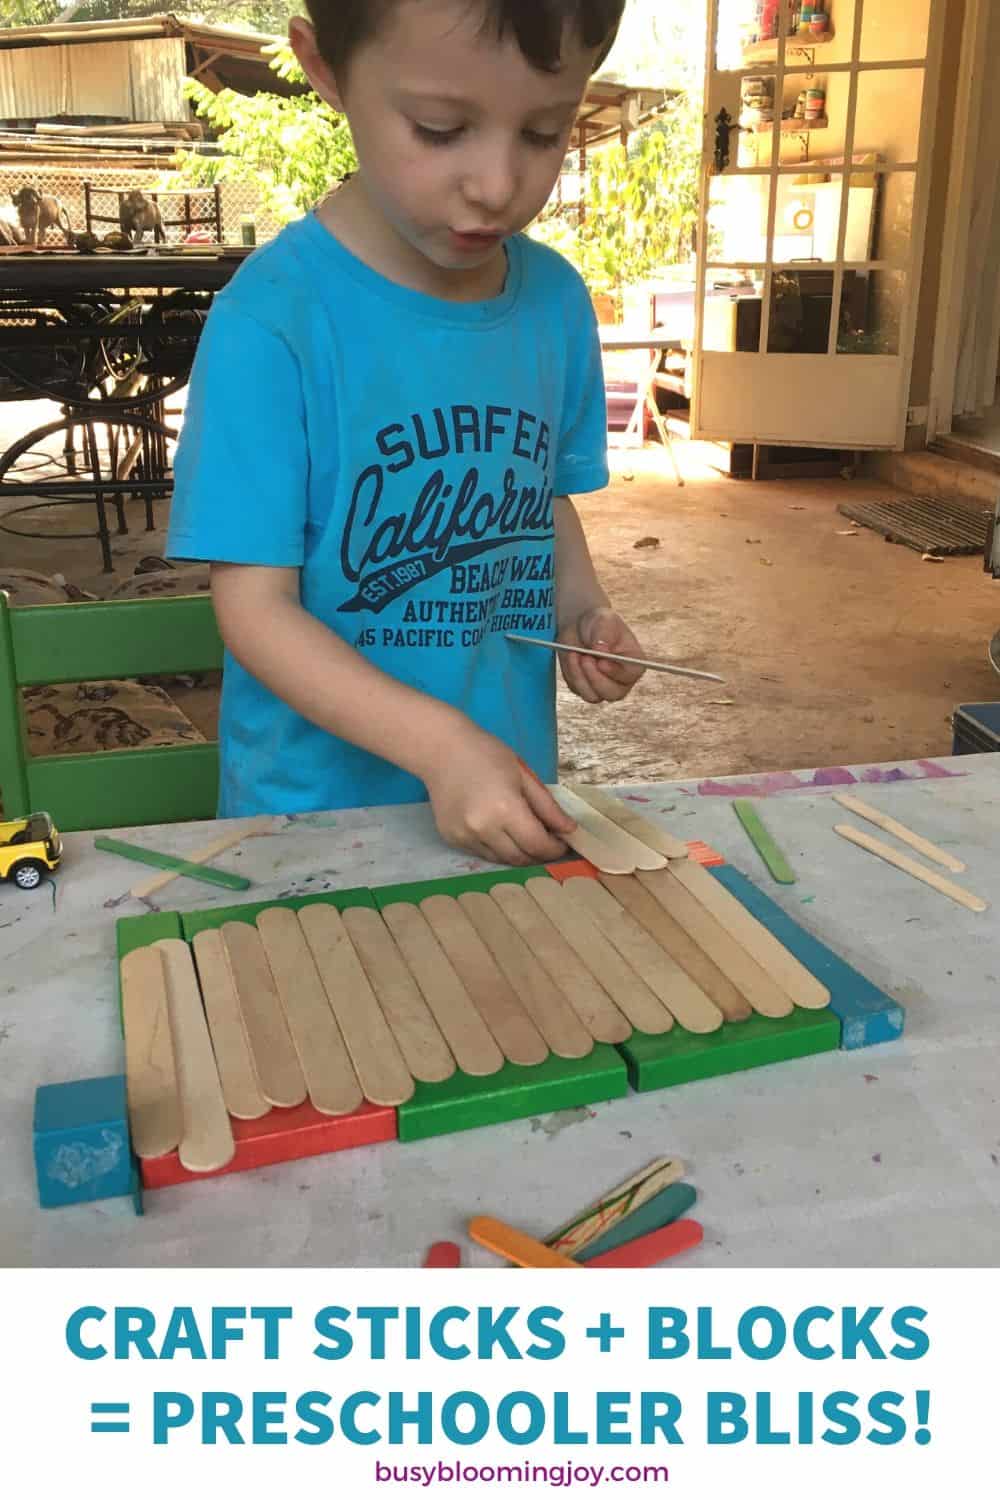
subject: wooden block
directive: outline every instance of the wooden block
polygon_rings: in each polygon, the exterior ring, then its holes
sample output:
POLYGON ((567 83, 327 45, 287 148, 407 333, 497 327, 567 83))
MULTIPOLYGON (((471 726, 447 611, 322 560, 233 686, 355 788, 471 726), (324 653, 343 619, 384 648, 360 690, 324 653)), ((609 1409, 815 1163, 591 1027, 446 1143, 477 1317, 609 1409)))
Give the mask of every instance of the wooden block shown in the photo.
POLYGON ((508 1060, 526 1066, 543 1062, 549 1054, 548 1046, 455 898, 450 896, 434 895, 423 900, 420 907, 474 1003, 508 1060))
POLYGON ((331 906, 316 905, 303 909, 298 916, 366 1099, 377 1104, 396 1106, 413 1096, 413 1080, 346 931, 342 915, 331 906))
POLYGON ((129 1146, 128 1110, 125 1075, 118 1075, 42 1085, 35 1092, 32 1141, 39 1205, 45 1209, 131 1194, 132 1158, 129 1146))
POLYGON ((405 901, 386 905, 381 914, 439 1026, 460 1070, 475 1077, 494 1075, 504 1066, 504 1056, 418 906, 405 901))
POLYGON ((672 1223, 684 1216, 697 1200, 696 1190, 690 1184, 679 1182, 667 1187, 577 1251, 573 1257, 586 1264, 597 1255, 611 1251, 672 1223))
POLYGON ((459 896, 458 901, 532 1019, 550 1049, 558 1056, 572 1058, 585 1056, 593 1050, 594 1039, 583 1025, 562 991, 551 978, 497 904, 485 892, 469 892, 459 896))
POLYGON ((703 1227, 694 1220, 681 1219, 675 1222, 618 1247, 595 1256, 588 1262, 589 1268, 626 1269, 637 1269, 655 1266, 680 1253, 697 1247, 703 1240, 703 1227))
POLYGON ((593 921, 568 892, 570 888, 549 880, 528 881, 527 890, 577 953, 632 1026, 653 1033, 665 1032, 673 1025, 673 1017, 605 937, 593 921))
POLYGON ((759 1015, 775 1018, 789 1014, 793 1008, 793 1002, 746 950, 740 941, 722 925, 682 883, 671 870, 640 874, 638 879, 732 982, 759 1015))
POLYGON ((822 1009, 830 1004, 830 992, 750 911, 721 885, 710 872, 690 862, 673 872, 680 881, 746 950, 795 1004, 803 1008, 822 1009))
POLYGON ((905 1007, 877 987, 796 922, 752 882, 729 865, 712 871, 712 876, 774 933, 778 940, 828 988, 831 996, 830 1007, 841 1022, 841 1048, 851 1050, 897 1039, 904 1032, 905 1007))
POLYGON ((167 999, 166 977, 159 947, 145 947, 134 950, 121 960, 120 973, 124 1025, 129 1124, 133 1148, 138 1157, 158 1156, 175 1149, 181 1140, 181 1114, 167 999))
POLYGON ((257 1076, 263 1095, 271 1104, 287 1108, 303 1102, 307 1096, 307 1087, 279 1000, 273 977, 260 936, 256 929, 241 921, 233 921, 223 924, 221 931, 228 962, 235 986, 257 1076))
POLYGON ((242 922, 254 928, 260 912, 276 907, 298 912, 313 906, 329 906, 340 911, 356 905, 375 907, 374 895, 365 888, 351 888, 341 891, 325 892, 312 896, 299 896, 267 901, 242 903, 232 906, 187 912, 182 915, 182 935, 190 942, 199 931, 220 929, 228 922, 242 922))
POLYGON ((834 826, 834 832, 840 836, 934 889, 957 903, 974 912, 981 913, 988 909, 989 903, 907 856, 900 854, 890 846, 849 825, 838 824, 834 826))
POLYGON ((365 1101, 362 1089, 296 912, 273 908, 258 915, 257 926, 305 1081, 310 1101, 321 1113, 339 1116, 353 1113, 365 1101))
POLYGON ((236 1148, 233 1160, 218 1172, 210 1174, 191 1174, 181 1165, 176 1151, 161 1157, 140 1162, 143 1185, 150 1190, 268 1166, 396 1139, 396 1114, 393 1109, 365 1104, 352 1115, 335 1117, 321 1114, 308 1101, 292 1109, 273 1109, 259 1120, 232 1122, 236 1148))
POLYGON ((561 1269, 566 1268, 582 1268, 574 1261, 516 1229, 488 1216, 478 1216, 468 1223, 468 1232, 471 1239, 516 1265, 525 1267, 561 1269))
POLYGON ((678 1022, 690 1031, 704 1033, 717 1029, 723 1022, 723 1014, 687 973, 635 918, 631 916, 597 880, 581 878, 568 881, 565 888, 591 914, 606 937, 678 1022))
POLYGON ((234 981, 221 935, 217 930, 199 933, 194 939, 193 948, 204 1005, 227 1109, 231 1116, 244 1119, 261 1118, 271 1107, 260 1087, 234 981))
POLYGON ((523 1067, 507 1062, 500 1072, 489 1077, 474 1078, 459 1072, 442 1084, 417 1084, 413 1098, 398 1110, 399 1140, 406 1142, 536 1116, 563 1109, 575 1109, 627 1096, 628 1088, 625 1063, 614 1048, 600 1043, 586 1058, 566 1060, 553 1055, 536 1067, 523 1067))
POLYGON ((187 1170, 198 1173, 217 1170, 231 1161, 236 1151, 230 1119, 226 1109, 190 948, 182 939, 167 939, 158 944, 166 977, 170 1026, 173 1043, 182 1128, 178 1152, 180 1162, 187 1170))
POLYGON ((686 843, 676 838, 660 825, 637 811, 633 805, 605 790, 594 786, 574 783, 570 788, 574 794, 586 801, 593 809, 612 821, 649 848, 664 855, 670 860, 685 860, 689 852, 686 843))
POLYGON ((415 979, 410 972, 383 917, 375 910, 359 907, 344 911, 343 919, 346 930, 367 974, 382 1011, 395 1037, 407 1066, 414 1079, 426 1082, 440 1082, 454 1074, 455 1061, 415 979))
POLYGON ((840 1046, 840 1023, 831 1010, 811 1011, 794 1008, 788 1016, 774 1020, 757 1015, 739 1023, 727 1023, 712 1034, 697 1036, 678 1027, 666 1036, 646 1036, 637 1032, 619 1048, 628 1066, 630 1084, 636 1092, 645 1092, 836 1049, 840 1046))
POLYGON ((554 982, 559 985, 584 1026, 599 1043, 617 1043, 631 1035, 631 1025, 538 904, 524 889, 506 885, 498 885, 492 889, 491 896, 524 940, 554 982))
POLYGON ((845 809, 888 832, 932 861, 953 873, 962 873, 967 868, 963 862, 888 815, 851 795, 841 793, 834 795, 834 800, 845 809))
POLYGON ((389 905, 407 903, 417 906, 426 898, 433 895, 451 895, 457 897, 465 892, 480 891, 489 892, 499 884, 523 885, 528 879, 542 876, 547 872, 544 866, 512 867, 431 880, 424 880, 373 888, 371 894, 378 909, 382 910, 389 905))
POLYGON ((579 854, 605 873, 622 874, 634 873, 637 869, 656 870, 666 866, 667 858, 632 836, 569 789, 559 785, 551 785, 548 789, 565 812, 576 820, 577 828, 564 839, 579 854))

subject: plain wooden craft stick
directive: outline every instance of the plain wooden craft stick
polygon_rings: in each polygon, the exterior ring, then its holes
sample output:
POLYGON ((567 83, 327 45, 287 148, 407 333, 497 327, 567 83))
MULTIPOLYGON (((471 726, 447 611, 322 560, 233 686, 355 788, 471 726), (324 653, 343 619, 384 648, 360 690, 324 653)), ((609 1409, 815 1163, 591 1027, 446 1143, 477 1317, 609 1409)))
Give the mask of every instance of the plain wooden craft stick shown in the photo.
POLYGON ((294 1044, 312 1105, 320 1112, 334 1117, 354 1113, 364 1102, 364 1094, 296 912, 275 906, 258 913, 257 926, 274 979, 279 1001, 294 1044))
POLYGON ((494 1218, 487 1216, 478 1216, 468 1223, 469 1237, 475 1242, 519 1266, 532 1268, 563 1269, 567 1268, 586 1269, 584 1266, 555 1251, 524 1233, 494 1218))
POLYGON ((307 1096, 307 1087, 289 1029, 279 1002, 274 980, 260 936, 255 926, 239 921, 227 921, 220 929, 261 1091, 272 1105, 290 1107, 303 1103, 307 1096))
POLYGON ((842 837, 931 887, 961 905, 974 912, 980 913, 988 909, 989 903, 876 839, 849 825, 835 825, 834 831, 842 837))
POLYGON ((822 1009, 830 1005, 830 991, 780 943, 778 939, 744 907, 742 903, 706 870, 693 861, 672 871, 675 876, 752 956, 799 1008, 822 1009))
POLYGON ((458 902, 450 896, 434 895, 419 903, 423 912, 475 1005, 507 1058, 524 1067, 542 1062, 549 1056, 548 1046, 458 902))
POLYGON ((588 803, 593 809, 615 823, 648 847, 663 854, 671 861, 688 859, 689 853, 687 845, 652 820, 635 810, 630 804, 600 788, 590 785, 573 783, 568 789, 588 803))
POLYGON ((611 997, 633 1027, 650 1034, 663 1034, 673 1026, 672 1015, 608 940, 590 916, 559 882, 546 877, 527 880, 525 888, 576 951, 582 961, 611 997))
POLYGON ((499 907, 486 892, 467 892, 458 897, 459 903, 494 958, 550 1048, 556 1055, 566 1058, 581 1058, 593 1050, 594 1040, 569 1003, 561 989, 557 986, 499 907))
POLYGON ((652 870, 664 868, 668 864, 667 857, 643 843, 613 821, 594 809, 582 798, 565 786, 553 784, 547 788, 565 812, 576 821, 577 826, 572 833, 564 836, 567 843, 600 870, 615 874, 630 874, 639 869, 652 870))
POLYGON ((419 1081, 431 1083, 444 1081, 455 1073, 455 1061, 415 980, 406 965, 391 933, 379 913, 372 908, 354 907, 343 911, 344 926, 363 966, 412 1076, 419 1081))
POLYGON ((582 1023, 596 1041, 613 1044, 627 1040, 633 1031, 631 1025, 558 929, 521 884, 501 883, 492 887, 489 894, 524 940, 554 983, 559 986, 582 1023))
POLYGON ((962 873, 967 869, 964 863, 895 819, 852 795, 839 793, 834 795, 834 800, 846 810, 891 834, 933 862, 954 873, 962 873))
MULTIPOLYGON (((233 831, 202 847, 185 857, 189 864, 202 864, 236 846, 246 838, 272 833, 284 824, 284 819, 267 816, 255 820, 240 831, 233 831)), ((179 876, 180 871, 166 871, 134 885, 129 892, 131 896, 138 899, 145 899, 159 891, 179 876)))
POLYGON ((413 904, 401 902, 388 904, 382 911, 382 916, 461 1070, 471 1076, 480 1077, 493 1075, 504 1066, 505 1058, 419 908, 413 904))
POLYGON ((257 1119, 268 1113, 271 1106, 261 1090, 232 973, 221 934, 217 929, 208 929, 195 934, 192 945, 201 989, 224 1097, 229 1114, 238 1119, 257 1119))
POLYGON ((348 935, 341 914, 331 905, 317 904, 301 908, 298 916, 366 1099, 375 1104, 395 1107, 412 1097, 414 1089, 413 1079, 348 935))
POLYGON ((794 1008, 792 1000, 748 952, 733 934, 669 871, 640 873, 637 878, 653 895, 728 977, 757 1013, 773 1019, 791 1014, 794 1008))
POLYGON ((134 1150, 141 1159, 162 1156, 176 1149, 181 1139, 181 1120, 173 1046, 168 1011, 166 977, 160 951, 155 945, 134 950, 120 962, 129 1123, 134 1150))
POLYGON ((686 972, 615 899, 598 881, 588 877, 575 877, 565 882, 565 888, 593 917, 606 937, 675 1018, 686 1030, 701 1034, 711 1033, 723 1024, 723 1014, 686 972))
POLYGON ((189 1171, 199 1173, 215 1171, 227 1165, 236 1153, 230 1117, 227 1112, 190 948, 183 939, 166 939, 159 942, 167 983, 168 1007, 176 1064, 182 1129, 178 1152, 180 1163, 189 1171))
POLYGON ((545 1244, 567 1255, 575 1254, 659 1193, 682 1178, 685 1166, 677 1159, 665 1157, 657 1159, 582 1211, 559 1229, 546 1237, 545 1244))
POLYGON ((623 877, 600 875, 600 882, 681 967, 709 998, 726 1021, 739 1022, 751 1017, 752 1008, 745 997, 715 963, 664 908, 639 882, 635 876, 623 877))

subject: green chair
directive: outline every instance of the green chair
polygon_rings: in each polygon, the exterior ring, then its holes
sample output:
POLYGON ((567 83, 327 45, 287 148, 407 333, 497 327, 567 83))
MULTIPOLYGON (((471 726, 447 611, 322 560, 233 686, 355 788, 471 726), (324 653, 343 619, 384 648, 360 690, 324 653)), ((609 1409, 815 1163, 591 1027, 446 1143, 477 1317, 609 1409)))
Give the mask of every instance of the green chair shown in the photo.
POLYGON ((12 607, 0 592, 0 804, 8 820, 36 811, 48 811, 59 830, 68 831, 214 818, 217 805, 219 762, 217 743, 51 756, 30 755, 20 688, 29 686, 205 671, 222 667, 223 648, 209 596, 12 607))

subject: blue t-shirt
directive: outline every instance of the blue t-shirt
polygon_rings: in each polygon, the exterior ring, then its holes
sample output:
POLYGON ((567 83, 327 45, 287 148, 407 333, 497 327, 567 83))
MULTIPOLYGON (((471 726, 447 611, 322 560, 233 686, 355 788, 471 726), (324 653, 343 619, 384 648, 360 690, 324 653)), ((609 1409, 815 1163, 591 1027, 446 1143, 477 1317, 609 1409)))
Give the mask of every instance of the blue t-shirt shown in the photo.
MULTIPOLYGON (((198 349, 178 452, 167 550, 175 557, 300 569, 302 605, 381 670, 455 707, 510 746, 547 782, 557 778, 553 655, 505 640, 505 631, 555 637, 553 496, 600 489, 608 483, 605 400, 599 343, 588 293, 574 270, 556 253, 521 235, 507 241, 508 275, 502 295, 488 301, 460 303, 433 298, 390 282, 355 258, 310 213, 252 256, 215 301, 198 349)), ((416 778, 305 720, 227 655, 220 716, 221 768, 220 817, 423 801, 427 791, 416 778)))

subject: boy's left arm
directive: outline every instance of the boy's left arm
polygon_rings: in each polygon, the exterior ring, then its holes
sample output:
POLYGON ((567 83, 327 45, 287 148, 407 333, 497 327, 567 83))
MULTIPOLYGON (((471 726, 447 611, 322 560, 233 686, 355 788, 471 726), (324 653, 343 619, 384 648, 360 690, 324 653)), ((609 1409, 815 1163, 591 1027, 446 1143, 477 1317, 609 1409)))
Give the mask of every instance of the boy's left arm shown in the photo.
MULTIPOLYGON (((561 643, 611 651, 621 655, 641 656, 645 654, 631 629, 612 607, 597 578, 580 519, 569 496, 559 496, 554 499, 557 638, 561 643)), ((575 694, 590 703, 618 701, 626 697, 645 669, 586 656, 559 652, 560 665, 565 682, 575 694)))

